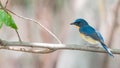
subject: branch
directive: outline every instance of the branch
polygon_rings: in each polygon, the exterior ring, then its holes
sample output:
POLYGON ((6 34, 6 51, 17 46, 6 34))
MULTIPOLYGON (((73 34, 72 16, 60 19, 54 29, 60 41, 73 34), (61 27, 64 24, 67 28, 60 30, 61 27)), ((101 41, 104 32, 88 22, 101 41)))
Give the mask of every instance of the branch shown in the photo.
POLYGON ((52 32, 44 26, 39 22, 36 20, 30 18, 24 17, 13 12, 8 9, 5 8, 5 10, 20 18, 22 18, 22 19, 31 21, 37 24, 47 31, 47 32, 57 40, 59 44, 63 44, 62 43, 58 37, 52 32))
MULTIPOLYGON (((9 42, 4 40, 0 40, 0 45, 1 45, 0 49, 5 49, 9 50, 18 51, 32 53, 46 54, 51 53, 57 50, 77 50, 82 51, 95 52, 102 53, 106 53, 106 51, 102 48, 98 48, 86 46, 82 46, 74 44, 65 44, 67 45, 63 44, 55 44, 41 43, 36 43, 22 42, 23 43, 19 42, 9 42)), ((111 49, 112 53, 115 54, 120 54, 120 49, 111 49)))

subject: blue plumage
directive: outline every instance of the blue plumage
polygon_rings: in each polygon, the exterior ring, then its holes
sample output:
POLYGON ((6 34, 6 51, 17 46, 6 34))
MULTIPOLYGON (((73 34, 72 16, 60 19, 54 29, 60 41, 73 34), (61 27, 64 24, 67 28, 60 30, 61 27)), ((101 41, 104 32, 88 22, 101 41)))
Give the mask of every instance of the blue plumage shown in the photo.
POLYGON ((77 19, 77 21, 76 19, 74 23, 71 23, 71 25, 75 25, 79 27, 79 31, 82 38, 91 43, 91 42, 94 43, 98 42, 101 43, 102 46, 106 51, 109 55, 114 57, 112 53, 109 49, 104 43, 104 40, 101 34, 98 32, 92 27, 87 23, 88 22, 83 19, 77 19))
POLYGON ((88 25, 84 26, 79 29, 80 33, 85 34, 83 35, 88 36, 92 38, 97 41, 102 41, 102 39, 103 39, 101 35, 97 33, 95 29, 88 25))

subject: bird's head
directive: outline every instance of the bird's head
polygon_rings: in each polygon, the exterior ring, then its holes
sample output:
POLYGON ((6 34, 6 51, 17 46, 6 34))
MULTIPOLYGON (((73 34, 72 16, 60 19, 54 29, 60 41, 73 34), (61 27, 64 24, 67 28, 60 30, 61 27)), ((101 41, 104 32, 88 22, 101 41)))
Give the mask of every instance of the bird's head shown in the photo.
POLYGON ((73 25, 80 27, 87 25, 88 25, 87 21, 84 21, 86 20, 79 18, 81 19, 77 19, 72 23, 70 24, 73 25))

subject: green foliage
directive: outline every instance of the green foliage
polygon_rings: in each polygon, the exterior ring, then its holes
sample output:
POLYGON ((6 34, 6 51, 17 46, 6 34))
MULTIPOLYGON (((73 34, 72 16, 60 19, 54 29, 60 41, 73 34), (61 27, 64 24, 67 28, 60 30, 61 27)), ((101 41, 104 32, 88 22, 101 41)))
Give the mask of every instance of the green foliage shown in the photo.
POLYGON ((7 12, 1 9, 0 10, 0 29, 4 23, 5 25, 12 28, 16 30, 18 29, 11 15, 7 12))

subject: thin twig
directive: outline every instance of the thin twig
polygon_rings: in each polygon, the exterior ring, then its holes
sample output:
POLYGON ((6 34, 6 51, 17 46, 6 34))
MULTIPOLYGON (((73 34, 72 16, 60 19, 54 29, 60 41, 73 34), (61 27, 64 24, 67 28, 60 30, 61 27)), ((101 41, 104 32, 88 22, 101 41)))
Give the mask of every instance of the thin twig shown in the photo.
POLYGON ((36 20, 25 17, 19 15, 13 12, 8 9, 5 9, 8 11, 18 17, 26 20, 32 21, 37 24, 43 28, 55 38, 59 43, 59 44, 63 44, 62 43, 55 34, 51 32, 51 31, 41 24, 39 24, 41 23, 36 20))
POLYGON ((15 30, 17 34, 19 41, 20 42, 22 42, 21 38, 19 34, 18 30, 15 30))
MULTIPOLYGON (((2 40, 0 40, 0 45, 1 45, 0 49, 5 49, 9 50, 18 51, 32 53, 46 54, 51 53, 57 50, 77 50, 82 51, 95 52, 102 53, 106 53, 106 51, 102 48, 96 48, 87 46, 83 46, 74 44, 55 44, 41 43, 37 43, 23 42, 22 43, 18 42, 10 42, 2 40)), ((120 49, 110 49, 113 54, 120 54, 120 49)))
POLYGON ((2 2, 1 4, 1 0, 0 3, 1 8, 5 8, 7 7, 8 1, 9 0, 7 0, 5 4, 5 7, 3 7, 2 2))
POLYGON ((6 8, 8 4, 8 0, 7 0, 5 4, 5 8, 6 8))
POLYGON ((1 2, 0 0, 0 7, 3 8, 4 8, 1 2))

